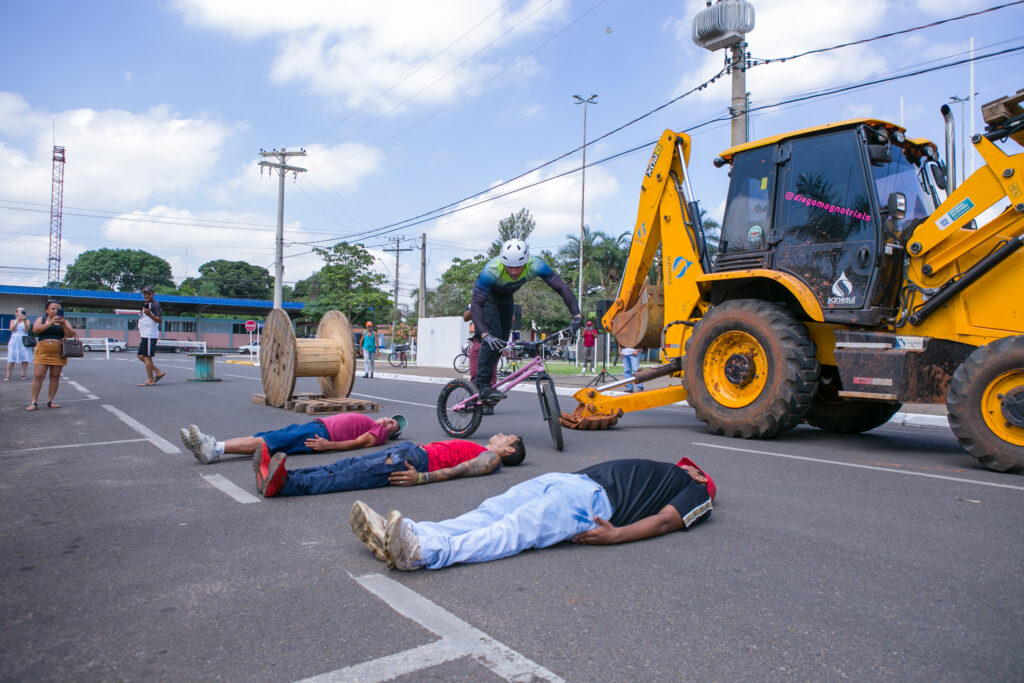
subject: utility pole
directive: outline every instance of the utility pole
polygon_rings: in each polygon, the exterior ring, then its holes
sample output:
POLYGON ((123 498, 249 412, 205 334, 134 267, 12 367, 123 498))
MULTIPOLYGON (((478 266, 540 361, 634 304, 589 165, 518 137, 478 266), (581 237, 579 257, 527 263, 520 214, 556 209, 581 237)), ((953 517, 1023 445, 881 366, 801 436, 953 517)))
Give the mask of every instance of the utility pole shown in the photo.
POLYGON ((579 242, 579 261, 578 284, 578 304, 581 314, 583 314, 583 264, 584 230, 585 186, 585 178, 586 134, 586 116, 588 104, 597 104, 596 98, 597 94, 592 94, 589 98, 585 99, 578 95, 573 95, 577 105, 582 104, 584 109, 583 124, 583 139, 582 154, 581 177, 581 218, 579 242))
POLYGON ((726 57, 726 66, 732 77, 732 89, 730 111, 732 117, 731 130, 731 146, 742 144, 748 140, 748 123, 749 95, 746 91, 745 76, 748 61, 747 44, 744 36, 753 30, 755 25, 755 12, 752 4, 746 0, 719 0, 713 5, 711 0, 707 0, 706 8, 695 15, 692 24, 692 38, 695 44, 710 51, 726 48, 732 49, 730 55, 726 57))
POLYGON ((261 171, 263 167, 277 170, 279 175, 279 188, 275 259, 274 299, 273 304, 274 308, 283 308, 283 233, 284 211, 284 185, 285 175, 288 171, 294 173, 293 178, 297 177, 298 172, 306 172, 305 168, 291 166, 286 163, 288 158, 294 156, 307 156, 304 149, 289 152, 283 148, 279 150, 266 151, 261 149, 259 154, 264 157, 276 157, 278 162, 260 161, 261 171))
POLYGON ((396 247, 389 249, 382 249, 386 252, 395 252, 395 259, 394 300, 393 316, 391 334, 393 341, 398 321, 398 310, 399 278, 400 252, 405 251, 412 251, 412 248, 401 248, 401 237, 391 238, 395 241, 396 247))
POLYGON ((418 318, 425 318, 426 316, 426 253, 426 233, 421 233, 421 261, 420 284, 420 292, 418 310, 418 318))

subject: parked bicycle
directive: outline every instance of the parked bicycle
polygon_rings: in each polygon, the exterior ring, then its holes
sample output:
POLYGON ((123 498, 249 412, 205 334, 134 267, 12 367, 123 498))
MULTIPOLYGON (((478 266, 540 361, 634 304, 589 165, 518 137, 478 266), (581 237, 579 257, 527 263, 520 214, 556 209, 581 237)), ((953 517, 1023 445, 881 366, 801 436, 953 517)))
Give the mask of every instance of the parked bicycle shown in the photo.
POLYGON ((388 357, 388 362, 394 367, 407 367, 408 361, 407 353, 410 349, 410 345, 396 345, 388 357))
MULTIPOLYGON (((542 417, 547 423, 556 450, 561 451, 564 445, 559 418, 561 414, 554 383, 546 369, 543 350, 546 345, 557 342, 566 329, 537 342, 513 342, 513 348, 530 360, 506 377, 500 379, 494 387, 497 391, 506 392, 526 380, 535 380, 539 399, 542 417)), ((442 428, 449 435, 459 438, 466 438, 476 431, 482 421, 484 405, 495 405, 497 401, 480 399, 476 386, 468 380, 459 378, 448 382, 441 391, 437 404, 437 415, 442 428)))
POLYGON ((460 353, 455 358, 453 364, 454 369, 459 373, 464 374, 468 372, 470 368, 470 360, 469 355, 472 342, 470 338, 462 348, 460 353))

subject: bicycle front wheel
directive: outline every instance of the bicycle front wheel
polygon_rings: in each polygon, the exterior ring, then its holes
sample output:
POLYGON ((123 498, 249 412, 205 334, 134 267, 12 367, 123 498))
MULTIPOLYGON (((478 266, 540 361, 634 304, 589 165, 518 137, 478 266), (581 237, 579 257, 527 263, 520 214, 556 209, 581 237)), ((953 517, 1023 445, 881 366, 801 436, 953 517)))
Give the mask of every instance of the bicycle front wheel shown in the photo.
POLYGON ((543 375, 537 380, 538 391, 542 415, 547 422, 556 451, 562 451, 564 446, 562 430, 559 420, 561 413, 553 381, 549 376, 543 375))
POLYGON ((470 367, 470 358, 464 353, 456 356, 453 365, 455 370, 460 373, 464 374, 468 372, 470 367))
POLYGON ((402 367, 402 359, 400 355, 395 352, 389 353, 388 360, 389 364, 395 367, 402 367))
POLYGON ((482 406, 478 403, 470 407, 455 411, 454 407, 471 396, 476 395, 478 391, 471 381, 463 379, 457 379, 449 382, 443 387, 437 402, 437 416, 442 429, 451 436, 459 438, 465 438, 473 434, 480 425, 482 418, 482 406))

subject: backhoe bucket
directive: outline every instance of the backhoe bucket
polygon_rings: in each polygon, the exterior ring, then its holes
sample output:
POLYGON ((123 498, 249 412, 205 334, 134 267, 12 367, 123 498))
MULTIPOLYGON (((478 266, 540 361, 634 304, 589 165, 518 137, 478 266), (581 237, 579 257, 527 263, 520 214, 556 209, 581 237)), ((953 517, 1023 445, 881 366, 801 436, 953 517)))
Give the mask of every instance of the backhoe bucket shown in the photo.
POLYGON ((562 413, 559 419, 561 425, 568 428, 582 430, 596 430, 607 429, 615 425, 623 414, 623 410, 619 409, 610 414, 604 415, 600 415, 588 414, 584 405, 580 404, 573 413, 562 413))
POLYGON ((619 312, 611 321, 611 331, 621 348, 660 348, 662 343, 661 337, 664 321, 664 291, 661 285, 648 284, 636 305, 629 309, 619 312))

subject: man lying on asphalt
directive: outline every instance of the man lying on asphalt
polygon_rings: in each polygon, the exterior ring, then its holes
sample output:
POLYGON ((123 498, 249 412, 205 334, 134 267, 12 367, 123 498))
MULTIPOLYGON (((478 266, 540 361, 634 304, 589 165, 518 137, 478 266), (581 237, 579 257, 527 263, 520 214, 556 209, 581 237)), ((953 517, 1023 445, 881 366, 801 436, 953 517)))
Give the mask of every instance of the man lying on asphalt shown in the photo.
POLYGON ((520 464, 526 456, 521 436, 496 434, 483 446, 467 440, 452 440, 423 444, 404 441, 385 449, 361 456, 344 458, 331 465, 287 471, 285 467, 286 453, 277 453, 271 457, 266 446, 254 455, 253 464, 259 491, 264 497, 310 495, 389 486, 410 486, 433 483, 457 478, 487 475, 497 470, 501 465, 512 466, 520 464))
POLYGON ((340 413, 300 424, 293 424, 277 430, 262 432, 249 436, 217 441, 215 437, 201 433, 196 424, 180 429, 181 441, 203 465, 218 461, 224 454, 243 454, 250 457, 265 447, 271 452, 282 452, 290 455, 332 450, 344 451, 380 445, 389 439, 396 439, 408 424, 405 416, 382 417, 375 420, 358 413, 340 413))
POLYGON ((399 570, 436 569, 459 563, 483 562, 511 556, 528 549, 547 547, 566 540, 586 544, 615 544, 648 538, 689 527, 710 515, 716 491, 713 481, 687 457, 674 464, 638 459, 616 460, 594 465, 571 474, 559 473, 546 474, 518 484, 501 495, 487 499, 479 507, 459 517, 441 522, 413 522, 392 509, 386 520, 359 500, 354 504, 349 518, 353 530, 376 558, 399 570))

